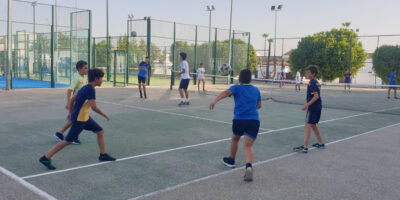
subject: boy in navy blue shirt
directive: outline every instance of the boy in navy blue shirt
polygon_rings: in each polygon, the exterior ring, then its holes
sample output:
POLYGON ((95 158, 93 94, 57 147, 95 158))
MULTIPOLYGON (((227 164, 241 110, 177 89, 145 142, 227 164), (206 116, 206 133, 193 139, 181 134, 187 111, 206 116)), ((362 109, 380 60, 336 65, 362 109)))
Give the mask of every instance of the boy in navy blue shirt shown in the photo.
MULTIPOLYGON (((394 69, 393 68, 392 73, 391 73, 387 75, 387 78, 389 78, 389 85, 391 85, 395 86, 396 84, 396 77, 397 71, 398 70, 394 69)), ((397 88, 395 87, 389 87, 388 89, 388 93, 387 98, 390 99, 390 92, 392 88, 394 91, 394 99, 398 99, 397 96, 397 88)))
POLYGON ((246 167, 244 179, 246 181, 253 181, 253 173, 252 164, 254 155, 253 148, 253 144, 257 137, 260 125, 258 109, 261 109, 261 94, 257 87, 250 85, 251 79, 251 71, 247 69, 240 71, 239 81, 240 85, 233 85, 227 90, 221 93, 210 105, 210 109, 213 110, 217 102, 232 95, 234 96, 235 105, 234 112, 234 117, 232 127, 233 133, 231 141, 230 157, 224 157, 223 162, 225 165, 232 168, 235 167, 235 158, 238 148, 238 143, 242 135, 244 135, 244 147, 246 158, 246 167))
POLYGON ((318 66, 311 65, 306 68, 306 76, 310 81, 307 88, 307 102, 302 108, 303 112, 307 110, 307 120, 305 126, 305 132, 304 145, 294 148, 294 151, 306 153, 308 152, 308 146, 309 140, 311 133, 311 128, 313 130, 318 141, 319 142, 314 144, 311 146, 318 148, 325 148, 325 144, 322 141, 319 130, 317 126, 320 119, 322 107, 322 103, 320 95, 320 85, 315 78, 318 73, 318 66))
POLYGON ((72 123, 72 126, 65 140, 61 141, 57 144, 45 155, 40 158, 39 162, 46 166, 48 169, 52 170, 56 169, 51 163, 51 159, 54 155, 65 147, 69 145, 78 138, 79 134, 84 130, 92 131, 97 134, 97 140, 100 151, 99 161, 115 161, 116 159, 107 154, 105 149, 104 138, 104 131, 89 115, 91 109, 104 117, 109 121, 110 119, 107 115, 100 110, 96 105, 95 88, 97 86, 101 86, 104 73, 101 69, 91 69, 88 73, 89 83, 80 89, 78 93, 72 97, 69 107, 69 116, 72 123))
POLYGON ((151 71, 150 61, 149 57, 146 57, 145 62, 141 62, 139 65, 138 70, 139 68, 138 79, 138 85, 140 94, 140 98, 143 98, 142 91, 142 87, 143 89, 144 98, 147 99, 146 90, 146 80, 148 75, 150 75, 151 71))

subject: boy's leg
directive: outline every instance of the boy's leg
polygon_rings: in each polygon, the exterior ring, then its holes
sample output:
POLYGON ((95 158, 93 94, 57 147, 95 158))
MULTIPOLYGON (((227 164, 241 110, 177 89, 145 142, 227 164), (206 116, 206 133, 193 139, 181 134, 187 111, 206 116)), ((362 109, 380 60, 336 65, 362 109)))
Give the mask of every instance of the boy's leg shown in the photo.
POLYGON ((205 80, 204 79, 202 80, 203 84, 203 92, 205 89, 205 80))
POLYGON ((311 133, 311 127, 312 125, 308 123, 306 123, 305 128, 305 132, 304 145, 303 143, 304 147, 308 147, 309 140, 311 133))
POLYGON ((391 88, 388 88, 388 91, 387 98, 390 98, 390 92, 391 88))
POLYGON ((189 98, 189 94, 187 90, 188 89, 184 89, 185 96, 188 101, 189 98))
POLYGON ((198 85, 198 90, 200 90, 200 84, 201 80, 198 80, 198 84, 197 87, 198 85))
POLYGON ((253 161, 254 154, 253 150, 253 146, 254 140, 251 138, 245 135, 244 138, 244 146, 246 161, 246 163, 252 163, 253 161))
POLYGON ((311 128, 312 128, 314 132, 316 137, 319 144, 323 144, 323 143, 319 130, 317 126, 317 124, 313 124, 312 126, 311 124, 311 128))
POLYGON ((179 93, 182 100, 184 97, 184 93, 182 88, 179 88, 179 93))
POLYGON ((139 82, 138 86, 140 94, 140 98, 142 98, 142 95, 141 82, 139 78, 139 82))
POLYGON ((397 89, 395 88, 393 88, 394 92, 394 98, 397 98, 397 89))
POLYGON ((104 135, 104 131, 102 130, 103 131, 96 132, 97 136, 97 141, 99 148, 99 150, 101 154, 105 154, 106 152, 105 148, 104 135))
POLYGON ((230 150, 230 156, 231 158, 235 158, 236 154, 238 150, 238 143, 240 139, 240 137, 233 134, 232 136, 230 150))
POLYGON ((48 159, 52 158, 54 155, 65 147, 73 143, 71 142, 70 142, 63 140, 65 141, 61 141, 54 146, 54 147, 44 156, 48 159))
POLYGON ((65 131, 69 129, 67 128, 70 128, 72 124, 72 122, 68 119, 64 126, 63 127, 59 132, 58 130, 58 133, 63 134, 64 134, 65 131))
POLYGON ((144 97, 147 98, 146 89, 146 83, 142 83, 143 91, 144 97))

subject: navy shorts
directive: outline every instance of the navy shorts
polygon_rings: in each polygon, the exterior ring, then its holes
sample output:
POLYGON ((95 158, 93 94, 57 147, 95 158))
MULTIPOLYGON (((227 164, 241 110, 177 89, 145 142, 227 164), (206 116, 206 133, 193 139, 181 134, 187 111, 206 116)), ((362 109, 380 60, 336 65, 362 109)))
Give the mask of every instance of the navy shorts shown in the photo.
POLYGON ((89 120, 85 122, 78 122, 80 121, 73 122, 68 134, 65 139, 65 141, 69 142, 73 142, 74 140, 78 139, 80 133, 84 130, 92 131, 95 132, 99 132, 103 130, 90 116, 89 119, 89 120))
POLYGON ((311 124, 318 124, 319 120, 320 122, 321 113, 321 109, 317 110, 309 110, 307 113, 307 119, 306 123, 311 124))
POLYGON ((138 76, 138 82, 141 83, 146 83, 146 77, 144 77, 138 76))
POLYGON ((181 79, 180 86, 179 85, 180 90, 181 88, 186 90, 187 89, 189 85, 190 79, 181 79))
POLYGON ((260 125, 260 121, 258 120, 244 120, 234 119, 233 121, 232 128, 233 134, 240 137, 244 135, 245 135, 253 139, 254 140, 256 140, 259 130, 260 125))

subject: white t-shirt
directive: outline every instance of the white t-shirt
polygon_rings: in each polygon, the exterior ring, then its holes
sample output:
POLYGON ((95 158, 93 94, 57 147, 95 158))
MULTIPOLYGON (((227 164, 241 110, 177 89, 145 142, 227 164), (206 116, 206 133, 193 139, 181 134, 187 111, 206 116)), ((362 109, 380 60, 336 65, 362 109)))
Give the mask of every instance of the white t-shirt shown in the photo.
POLYGON ((300 72, 297 72, 296 75, 296 83, 300 83, 301 81, 301 77, 300 72))
POLYGON ((204 79, 205 69, 203 68, 198 68, 197 71, 198 79, 204 79))
POLYGON ((182 74, 181 75, 181 79, 190 79, 189 72, 189 65, 187 61, 185 60, 181 62, 181 70, 182 72, 184 68, 185 70, 186 71, 182 74))

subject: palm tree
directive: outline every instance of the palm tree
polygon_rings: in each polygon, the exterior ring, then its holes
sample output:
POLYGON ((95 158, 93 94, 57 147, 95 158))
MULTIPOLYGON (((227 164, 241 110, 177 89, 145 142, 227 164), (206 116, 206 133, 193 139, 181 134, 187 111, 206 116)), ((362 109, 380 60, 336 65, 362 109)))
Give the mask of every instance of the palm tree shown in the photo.
POLYGON ((348 29, 350 27, 351 23, 349 22, 346 22, 342 23, 342 26, 346 29, 348 29))
POLYGON ((265 33, 261 36, 264 38, 264 54, 263 59, 261 59, 260 65, 260 69, 261 73, 264 78, 267 76, 263 73, 262 68, 263 62, 262 64, 264 57, 265 59, 266 54, 265 56, 266 48, 266 43, 267 39, 269 36, 269 35, 265 33))

